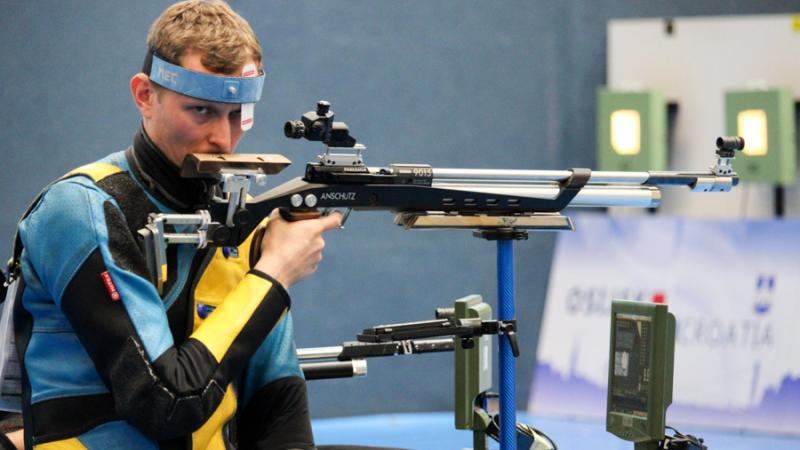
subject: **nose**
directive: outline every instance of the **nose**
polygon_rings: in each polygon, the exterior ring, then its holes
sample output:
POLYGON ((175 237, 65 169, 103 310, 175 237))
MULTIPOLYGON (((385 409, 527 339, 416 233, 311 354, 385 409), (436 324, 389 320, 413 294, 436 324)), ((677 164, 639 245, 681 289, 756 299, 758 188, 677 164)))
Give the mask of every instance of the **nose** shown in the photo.
POLYGON ((218 118, 211 126, 208 133, 208 143, 215 148, 216 151, 220 153, 231 153, 233 150, 233 144, 234 140, 231 123, 227 118, 218 118))

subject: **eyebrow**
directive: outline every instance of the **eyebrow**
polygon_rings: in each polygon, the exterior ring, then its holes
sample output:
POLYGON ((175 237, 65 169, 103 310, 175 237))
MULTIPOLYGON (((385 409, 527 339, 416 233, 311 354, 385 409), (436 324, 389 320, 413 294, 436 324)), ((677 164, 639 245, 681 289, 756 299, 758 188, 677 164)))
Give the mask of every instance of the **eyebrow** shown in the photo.
MULTIPOLYGON (((223 107, 217 103, 201 99, 192 98, 187 100, 183 107, 198 107, 198 106, 207 108, 212 111, 216 113, 220 113, 223 111, 223 107)), ((241 104, 237 104, 238 107, 227 112, 241 113, 241 109, 241 104)))

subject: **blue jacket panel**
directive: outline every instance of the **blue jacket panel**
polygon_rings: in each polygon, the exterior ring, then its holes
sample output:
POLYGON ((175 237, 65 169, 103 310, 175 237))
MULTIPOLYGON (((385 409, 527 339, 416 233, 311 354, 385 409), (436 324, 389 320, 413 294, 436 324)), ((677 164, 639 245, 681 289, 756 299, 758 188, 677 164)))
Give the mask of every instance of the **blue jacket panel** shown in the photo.
MULTIPOLYGON (((143 219, 124 216, 131 206, 155 212, 174 212, 146 189, 129 165, 124 151, 102 159, 123 170, 97 181, 80 175, 54 183, 19 227, 24 250, 21 260, 25 285, 21 311, 15 312, 15 321, 21 325, 16 337, 25 351, 21 359, 27 380, 23 397, 27 430, 31 430, 31 445, 77 437, 86 448, 157 448, 165 441, 185 436, 187 445, 212 446, 217 439, 228 440, 227 423, 235 417, 237 404, 244 405, 267 385, 285 377, 301 377, 293 340, 288 295, 271 277, 234 263, 224 270, 234 273, 238 283, 213 302, 221 306, 203 321, 195 315, 194 288, 216 266, 205 263, 220 249, 201 250, 182 244, 171 253, 170 264, 174 276, 164 296, 160 296, 142 266, 143 257, 130 222, 142 223, 143 219), (240 329, 229 330, 214 324, 214 314, 246 313, 247 320, 240 329), (191 322, 182 335, 174 335, 183 317, 191 322)), ((248 254, 250 248, 240 248, 239 253, 248 254)))

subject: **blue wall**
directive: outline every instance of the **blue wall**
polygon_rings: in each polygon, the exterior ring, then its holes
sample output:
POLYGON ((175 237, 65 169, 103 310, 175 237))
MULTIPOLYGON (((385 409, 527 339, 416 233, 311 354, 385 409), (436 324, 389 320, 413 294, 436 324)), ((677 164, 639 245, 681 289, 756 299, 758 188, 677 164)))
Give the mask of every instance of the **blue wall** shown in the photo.
MULTIPOLYGON (((526 168, 553 169, 594 166, 594 91, 605 79, 605 27, 608 19, 622 17, 663 17, 708 14, 782 13, 800 10, 800 1, 686 0, 663 2, 552 0, 494 2, 454 0, 382 2, 371 0, 341 2, 232 0, 231 4, 252 23, 264 46, 268 80, 255 127, 241 143, 240 152, 282 153, 297 162, 269 185, 301 175, 304 162, 312 159, 322 148, 312 143, 287 141, 282 135, 282 123, 312 108, 317 99, 331 100, 338 119, 346 121, 359 141, 367 145, 367 163, 422 162, 438 167, 526 168)), ((1 243, 9 248, 18 215, 44 184, 73 167, 128 146, 139 120, 126 86, 144 58, 146 31, 166 2, 70 2, 43 0, 35 2, 3 0, 0 21, 0 135, 1 243)), ((325 259, 317 275, 292 289, 299 346, 325 346, 353 339, 357 331, 370 325, 432 318, 435 306, 448 306, 453 299, 476 292, 495 303, 494 245, 471 237, 470 233, 410 232, 396 228, 389 213, 353 213, 345 229, 330 234, 325 259)), ((311 382, 312 411, 315 417, 394 411, 445 410, 452 407, 452 362, 448 354, 371 361, 367 379, 311 382)), ((540 234, 516 246, 519 333, 523 354, 519 361, 519 405, 525 406, 554 240, 553 234, 540 234)))

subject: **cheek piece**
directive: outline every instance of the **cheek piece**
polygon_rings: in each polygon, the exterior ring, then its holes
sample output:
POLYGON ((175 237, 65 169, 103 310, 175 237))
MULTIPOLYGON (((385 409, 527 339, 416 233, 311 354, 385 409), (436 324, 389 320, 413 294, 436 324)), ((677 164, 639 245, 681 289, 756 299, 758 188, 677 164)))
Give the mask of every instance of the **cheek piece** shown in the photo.
POLYGON ((260 99, 262 91, 265 75, 259 74, 252 63, 245 66, 241 77, 221 76, 197 72, 170 63, 151 53, 151 61, 149 73, 150 80, 162 87, 183 95, 213 102, 242 104, 242 130, 249 130, 253 124, 254 103, 260 99))

